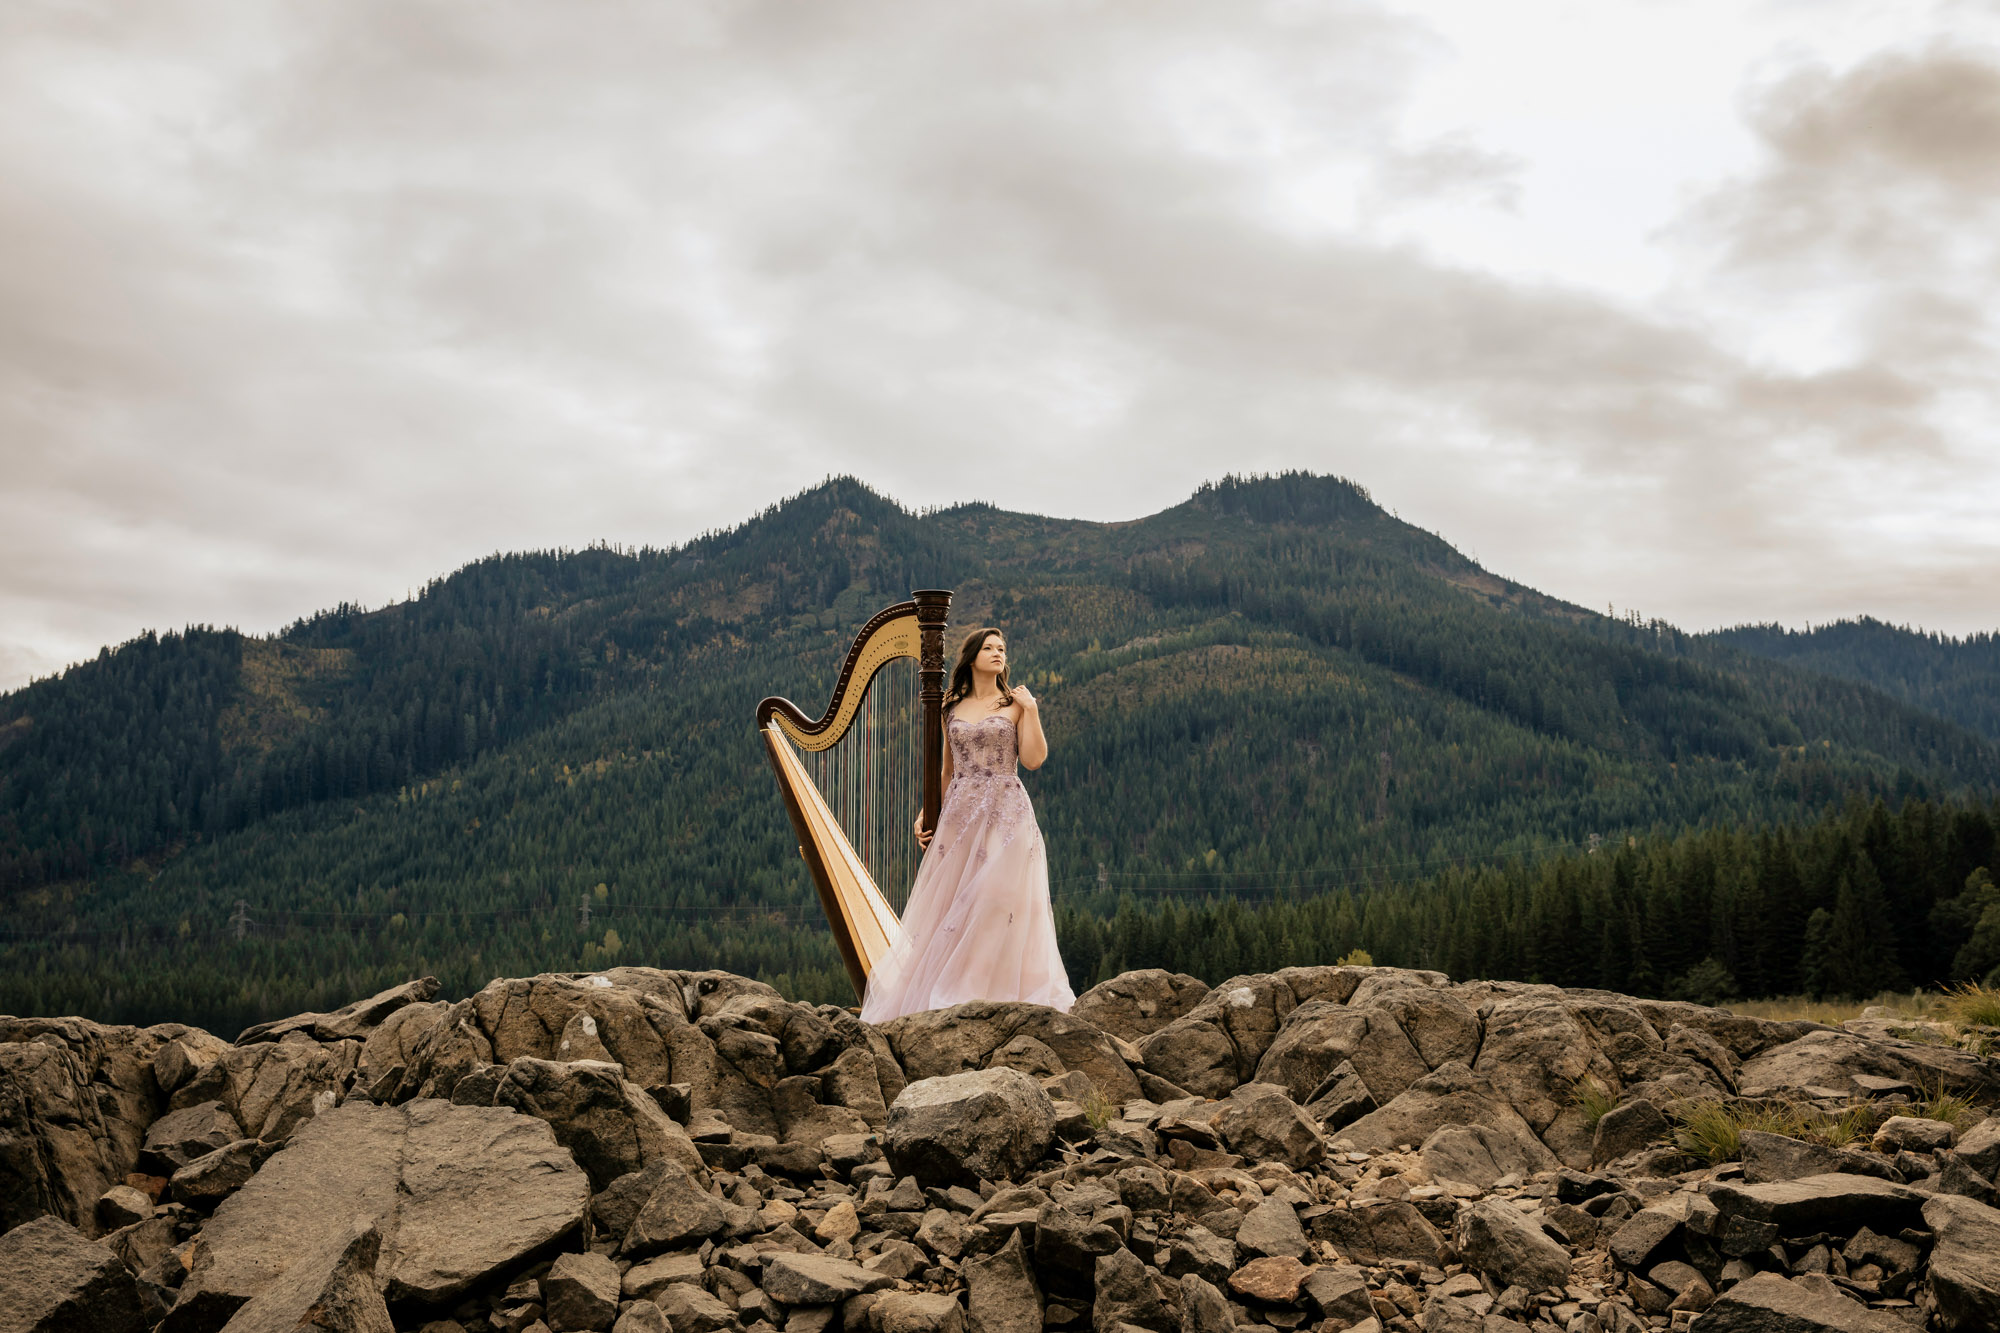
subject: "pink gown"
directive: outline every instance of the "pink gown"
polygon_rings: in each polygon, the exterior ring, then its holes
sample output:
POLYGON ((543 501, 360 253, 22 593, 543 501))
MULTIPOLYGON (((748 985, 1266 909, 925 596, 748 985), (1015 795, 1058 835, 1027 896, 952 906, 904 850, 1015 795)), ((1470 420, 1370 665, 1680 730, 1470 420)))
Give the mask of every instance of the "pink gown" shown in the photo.
POLYGON ((1045 846, 1028 796, 1017 774, 1017 733, 1011 719, 997 715, 970 722, 948 717, 945 728, 954 764, 953 779, 944 792, 935 835, 920 865, 896 943, 871 974, 862 1007, 863 1020, 877 1024, 902 1015, 976 1000, 1025 1001, 1068 1011, 1075 999, 1059 954, 1050 899, 1045 846))

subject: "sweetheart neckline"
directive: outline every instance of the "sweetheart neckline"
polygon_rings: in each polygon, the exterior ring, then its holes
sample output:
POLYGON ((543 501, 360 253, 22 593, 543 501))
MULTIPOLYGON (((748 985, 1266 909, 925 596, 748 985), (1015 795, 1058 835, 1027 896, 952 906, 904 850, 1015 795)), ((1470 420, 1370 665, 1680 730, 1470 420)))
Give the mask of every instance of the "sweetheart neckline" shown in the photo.
POLYGON ((1013 720, 1003 714, 994 715, 974 721, 968 721, 955 715, 948 717, 948 724, 962 725, 970 727, 982 725, 988 722, 997 721, 1004 722, 1013 727, 1013 720))

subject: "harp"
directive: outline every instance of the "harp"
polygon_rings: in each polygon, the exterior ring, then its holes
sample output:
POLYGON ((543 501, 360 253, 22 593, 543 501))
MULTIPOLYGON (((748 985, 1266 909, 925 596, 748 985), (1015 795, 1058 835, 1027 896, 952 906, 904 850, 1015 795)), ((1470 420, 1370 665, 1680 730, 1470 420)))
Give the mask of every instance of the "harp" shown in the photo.
POLYGON ((806 863, 858 997, 865 992, 869 974, 893 944, 920 854, 907 822, 920 802, 925 826, 934 829, 941 800, 943 638, 951 592, 923 589, 874 615, 860 631, 846 654, 830 703, 816 719, 783 697, 766 697, 757 707, 757 724, 806 863))

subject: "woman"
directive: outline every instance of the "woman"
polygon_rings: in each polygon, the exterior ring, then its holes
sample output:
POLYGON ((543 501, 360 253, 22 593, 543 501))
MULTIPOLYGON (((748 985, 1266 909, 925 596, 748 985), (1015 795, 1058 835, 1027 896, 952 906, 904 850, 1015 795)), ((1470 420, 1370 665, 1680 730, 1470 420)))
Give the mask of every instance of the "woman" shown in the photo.
POLYGON ((1027 688, 1008 684, 1006 642, 998 629, 984 628, 966 636, 943 705, 946 740, 943 761, 944 792, 934 835, 917 820, 916 836, 925 851, 904 916, 902 935, 870 976, 862 1008, 862 1019, 876 1024, 902 1015, 974 1000, 1027 1001, 1067 1011, 1075 1000, 1057 949, 1044 844, 1015 763, 1038 769, 1049 752, 1035 698, 1027 688))

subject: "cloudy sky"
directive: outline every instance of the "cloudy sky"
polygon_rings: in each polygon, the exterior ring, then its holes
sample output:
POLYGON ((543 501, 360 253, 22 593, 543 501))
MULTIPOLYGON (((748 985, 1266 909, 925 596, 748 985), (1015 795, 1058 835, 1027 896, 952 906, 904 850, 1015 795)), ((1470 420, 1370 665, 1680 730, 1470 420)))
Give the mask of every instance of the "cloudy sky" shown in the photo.
POLYGON ((913 506, 976 499, 1052 514, 1119 520, 1158 510, 1223 472, 1303 468, 1344 474, 1499 572, 1568 598, 1704 628, 1756 619, 1799 624, 1864 613, 1957 633, 2000 627, 2000 8, 1991 3, 1597 0, 1055 3, 506 3, 19 0, 0 13, 0 689, 150 628, 221 622, 260 632, 342 599, 377 605, 492 550, 682 540, 843 471, 913 506))

